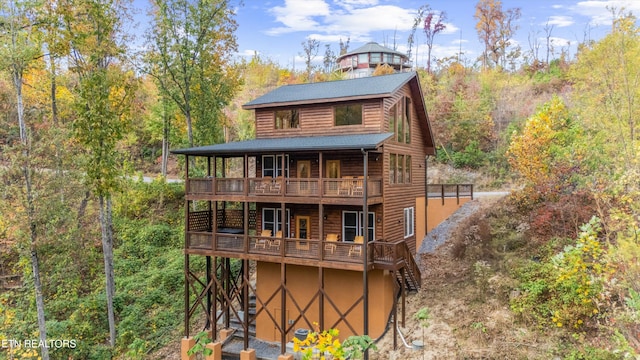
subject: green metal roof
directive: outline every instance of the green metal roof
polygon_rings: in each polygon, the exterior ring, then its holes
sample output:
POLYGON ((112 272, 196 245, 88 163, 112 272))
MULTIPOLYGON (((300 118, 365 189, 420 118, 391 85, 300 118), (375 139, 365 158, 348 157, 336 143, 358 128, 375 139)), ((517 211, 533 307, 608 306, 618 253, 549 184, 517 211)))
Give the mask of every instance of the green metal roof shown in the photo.
POLYGON ((252 109, 264 107, 271 107, 298 104, 318 103, 332 101, 342 98, 346 100, 352 99, 375 98, 389 96, 403 85, 416 76, 415 71, 395 74, 366 77, 354 79, 313 83, 282 86, 242 106, 246 109, 252 109))
POLYGON ((399 55, 406 59, 407 55, 403 53, 381 45, 375 42, 369 42, 364 45, 351 51, 339 56, 337 60, 339 60, 345 57, 365 53, 388 53, 392 54, 399 55))
POLYGON ((321 151, 338 150, 375 150, 386 140, 393 136, 393 133, 376 133, 374 134, 361 134, 329 136, 297 137, 277 138, 259 139, 197 147, 172 150, 174 154, 203 156, 214 155, 237 155, 247 153, 266 153, 289 152, 321 151))

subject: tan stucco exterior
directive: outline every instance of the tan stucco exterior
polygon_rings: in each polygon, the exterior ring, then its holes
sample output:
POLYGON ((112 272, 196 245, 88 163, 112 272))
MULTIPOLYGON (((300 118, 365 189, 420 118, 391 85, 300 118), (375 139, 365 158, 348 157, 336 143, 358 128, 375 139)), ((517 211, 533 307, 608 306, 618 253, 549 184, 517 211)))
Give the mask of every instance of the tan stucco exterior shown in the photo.
MULTIPOLYGON (((314 267, 286 265, 286 288, 288 292, 285 306, 287 326, 292 326, 291 321, 295 321, 303 311, 304 315, 295 323, 287 335, 287 340, 291 340, 296 329, 313 327, 314 322, 320 324, 320 302, 318 294, 321 275, 320 271, 324 272, 324 329, 334 328, 339 330, 342 338, 363 333, 363 301, 358 301, 363 293, 363 272, 329 269, 319 269, 314 267), (344 312, 352 309, 345 317, 356 334, 341 320, 336 308, 344 312)), ((261 304, 257 304, 256 337, 268 341, 280 341, 280 336, 275 322, 281 323, 281 293, 280 289, 281 265, 267 262, 257 262, 257 296, 261 299, 272 299, 265 305, 271 316, 265 311, 261 311, 261 304)), ((389 271, 373 270, 368 273, 369 293, 369 336, 376 338, 382 335, 393 307, 394 279, 389 271)))
POLYGON ((427 203, 427 232, 429 232, 452 214, 463 205, 467 202, 473 200, 469 197, 461 197, 459 198, 440 198, 430 199, 427 203))

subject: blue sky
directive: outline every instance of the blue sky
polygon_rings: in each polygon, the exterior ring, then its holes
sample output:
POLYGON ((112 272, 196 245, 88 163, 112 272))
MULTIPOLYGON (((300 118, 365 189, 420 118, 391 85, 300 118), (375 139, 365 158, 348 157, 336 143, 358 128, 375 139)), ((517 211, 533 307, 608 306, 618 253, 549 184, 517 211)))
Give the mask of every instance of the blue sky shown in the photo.
MULTIPOLYGON (((406 52, 408 38, 418 7, 428 4, 435 12, 445 11, 447 29, 435 38, 432 54, 435 59, 462 54, 462 58, 470 65, 481 53, 483 49, 475 29, 476 20, 474 16, 476 0, 434 0, 428 1, 396 0, 244 0, 242 5, 237 7, 239 56, 252 56, 257 53, 291 69, 294 62, 296 69, 303 69, 302 44, 308 37, 320 40, 321 48, 316 61, 321 62, 326 44, 330 44, 334 52, 338 53, 340 40, 350 39, 349 49, 353 50, 369 41, 374 41, 390 47, 396 46, 397 50, 406 52)), ((611 14, 606 7, 623 8, 640 16, 640 0, 502 0, 503 10, 516 7, 521 9, 522 15, 517 24, 519 28, 514 39, 527 52, 536 41, 540 46, 540 54, 546 54, 545 25, 552 26, 551 39, 556 55, 564 48, 573 56, 577 45, 587 39, 599 39, 611 29, 611 14)), ((426 50, 424 33, 418 28, 416 35, 418 65, 424 66, 426 50)), ((146 7, 146 0, 134 0, 134 6, 146 7)), ((416 54, 415 44, 412 52, 416 54)))

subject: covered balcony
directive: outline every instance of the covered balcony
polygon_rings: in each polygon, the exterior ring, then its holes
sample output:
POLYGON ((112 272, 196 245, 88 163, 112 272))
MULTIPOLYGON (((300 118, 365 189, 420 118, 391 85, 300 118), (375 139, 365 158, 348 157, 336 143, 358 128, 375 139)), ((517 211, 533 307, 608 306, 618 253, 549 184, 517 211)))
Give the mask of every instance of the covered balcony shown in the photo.
MULTIPOLYGON (((193 198, 206 198, 213 197, 223 200, 250 201, 272 201, 276 198, 285 197, 287 202, 298 202, 296 198, 303 199, 304 202, 310 202, 310 198, 317 202, 333 202, 337 199, 362 199, 365 193, 365 180, 363 176, 344 176, 340 178, 286 178, 281 176, 276 178, 268 177, 236 178, 222 178, 210 177, 188 178, 186 188, 187 196, 193 198)), ((366 182, 367 194, 369 203, 382 202, 382 177, 369 177, 366 182)))

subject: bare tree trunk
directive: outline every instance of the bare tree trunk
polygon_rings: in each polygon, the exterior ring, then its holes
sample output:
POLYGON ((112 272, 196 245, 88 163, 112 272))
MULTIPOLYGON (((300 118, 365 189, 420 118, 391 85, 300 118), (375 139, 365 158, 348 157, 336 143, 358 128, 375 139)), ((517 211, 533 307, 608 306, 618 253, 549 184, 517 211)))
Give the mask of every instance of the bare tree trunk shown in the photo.
POLYGON ((107 303, 110 340, 111 347, 115 346, 116 335, 115 318, 113 303, 113 299, 115 294, 114 271, 113 262, 113 241, 112 218, 111 196, 109 195, 99 195, 100 215, 100 221, 102 233, 102 241, 104 262, 105 266, 106 288, 107 303))
POLYGON ((162 99, 163 109, 163 131, 162 148, 161 171, 163 177, 167 176, 168 157, 169 151, 169 118, 167 112, 167 100, 164 95, 162 99))
MULTIPOLYGON (((17 69, 13 75, 14 86, 17 94, 17 109, 20 132, 20 138, 24 160, 22 170, 25 182, 26 194, 26 210, 28 219, 30 242, 30 252, 34 282, 36 301, 37 317, 39 332, 39 340, 45 344, 47 339, 43 297, 39 269, 39 265, 36 247, 37 239, 37 232, 35 220, 35 210, 31 178, 31 173, 29 144, 24 115, 24 111, 22 93, 22 72, 17 69)), ((46 346, 41 348, 42 360, 49 360, 48 348, 46 346)))

